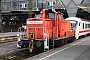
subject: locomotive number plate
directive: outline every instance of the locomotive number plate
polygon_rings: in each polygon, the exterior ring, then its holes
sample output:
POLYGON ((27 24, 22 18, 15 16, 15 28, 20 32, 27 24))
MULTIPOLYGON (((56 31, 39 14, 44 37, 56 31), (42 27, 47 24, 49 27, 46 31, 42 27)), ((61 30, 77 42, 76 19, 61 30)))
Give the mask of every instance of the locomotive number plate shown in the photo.
POLYGON ((43 21, 27 21, 27 24, 43 24, 43 21))

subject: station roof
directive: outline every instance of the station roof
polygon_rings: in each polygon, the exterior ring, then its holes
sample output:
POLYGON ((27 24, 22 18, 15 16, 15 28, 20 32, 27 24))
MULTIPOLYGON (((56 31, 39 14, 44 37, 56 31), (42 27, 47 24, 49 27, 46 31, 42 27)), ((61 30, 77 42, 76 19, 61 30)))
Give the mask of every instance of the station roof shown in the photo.
POLYGON ((83 0, 83 3, 78 5, 77 7, 78 7, 84 10, 85 11, 89 12, 90 14, 90 0, 83 0))

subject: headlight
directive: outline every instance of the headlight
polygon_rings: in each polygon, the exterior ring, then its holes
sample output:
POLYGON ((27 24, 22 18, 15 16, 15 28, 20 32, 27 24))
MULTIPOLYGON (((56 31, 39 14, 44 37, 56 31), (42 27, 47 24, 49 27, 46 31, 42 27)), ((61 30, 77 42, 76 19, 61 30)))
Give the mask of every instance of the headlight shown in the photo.
POLYGON ((18 33, 17 36, 20 36, 21 34, 22 33, 18 33))
POLYGON ((17 36, 20 36, 20 34, 17 34, 17 36))

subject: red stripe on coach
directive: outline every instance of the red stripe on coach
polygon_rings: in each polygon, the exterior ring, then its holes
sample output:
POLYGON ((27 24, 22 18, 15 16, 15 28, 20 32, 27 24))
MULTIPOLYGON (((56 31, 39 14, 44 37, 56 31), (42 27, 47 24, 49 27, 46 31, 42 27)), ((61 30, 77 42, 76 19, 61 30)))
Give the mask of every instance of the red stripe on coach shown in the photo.
POLYGON ((88 32, 90 32, 90 30, 86 30, 82 31, 79 31, 79 33, 88 32))

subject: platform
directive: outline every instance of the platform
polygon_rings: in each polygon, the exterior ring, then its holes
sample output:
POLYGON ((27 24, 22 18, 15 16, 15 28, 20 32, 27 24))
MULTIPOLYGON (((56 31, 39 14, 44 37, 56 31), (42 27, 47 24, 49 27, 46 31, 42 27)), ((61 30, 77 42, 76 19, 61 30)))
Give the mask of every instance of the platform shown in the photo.
MULTIPOLYGON (((6 33, 0 33, 0 43, 5 42, 13 41, 17 41, 17 34, 21 33, 19 32, 8 32, 6 33)), ((26 32, 22 32, 22 35, 25 36, 26 34, 26 32)))
MULTIPOLYGON (((18 36, 16 35, 20 32, 9 32, 5 33, 0 33, 0 37, 7 37, 10 36, 8 37, 13 36, 18 36)), ((22 33, 25 35, 25 32, 22 33)))
POLYGON ((74 42, 61 47, 54 50, 48 53, 44 54, 42 54, 33 58, 34 59, 30 58, 26 59, 27 60, 90 60, 90 36, 88 37, 86 37, 77 41, 74 42))

